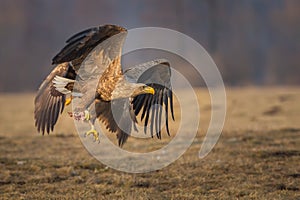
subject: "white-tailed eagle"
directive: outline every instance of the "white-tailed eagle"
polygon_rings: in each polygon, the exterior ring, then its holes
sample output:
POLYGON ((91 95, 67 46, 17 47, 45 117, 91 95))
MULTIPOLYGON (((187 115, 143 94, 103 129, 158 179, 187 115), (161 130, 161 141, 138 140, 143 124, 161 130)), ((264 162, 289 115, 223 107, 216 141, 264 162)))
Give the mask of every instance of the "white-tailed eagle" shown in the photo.
POLYGON ((132 127, 137 123, 136 116, 140 115, 145 127, 149 125, 151 136, 155 134, 161 139, 161 122, 164 111, 166 130, 169 136, 169 112, 174 120, 173 103, 173 97, 170 79, 171 74, 170 65, 168 61, 164 59, 158 59, 138 65, 123 71, 121 65, 121 51, 123 43, 127 34, 127 30, 122 27, 114 25, 106 25, 85 30, 74 35, 66 41, 66 45, 52 60, 52 64, 56 66, 43 82, 38 91, 35 100, 35 109, 34 113, 35 123, 38 131, 44 133, 52 132, 59 116, 63 111, 65 106, 76 96, 84 100, 85 104, 81 106, 85 113, 85 119, 89 121, 92 129, 85 134, 93 134, 95 140, 99 140, 97 131, 94 128, 94 122, 98 118, 110 132, 116 133, 119 145, 122 146, 126 141, 131 132, 132 127), (90 92, 89 81, 89 76, 101 77, 97 80, 97 88, 90 92), (117 115, 114 116, 111 107, 117 103, 117 115), (75 80, 82 80, 75 92, 75 80), (90 112, 91 105, 95 106, 94 112, 90 112), (86 95, 88 92, 93 95, 86 95), (114 40, 110 39, 117 36, 114 40), (156 104, 161 106, 152 106, 156 104))

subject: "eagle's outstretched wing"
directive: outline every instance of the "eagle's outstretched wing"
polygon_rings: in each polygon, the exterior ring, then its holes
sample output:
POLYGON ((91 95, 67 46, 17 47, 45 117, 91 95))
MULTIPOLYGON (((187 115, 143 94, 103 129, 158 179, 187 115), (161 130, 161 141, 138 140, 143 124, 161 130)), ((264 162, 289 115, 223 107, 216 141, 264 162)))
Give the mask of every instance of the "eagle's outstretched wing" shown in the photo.
POLYGON ((148 94, 144 94, 136 96, 132 101, 134 113, 136 116, 141 112, 141 120, 144 120, 144 130, 146 134, 146 126, 150 123, 150 130, 152 138, 155 126, 155 132, 158 138, 161 138, 161 126, 162 110, 164 107, 165 113, 165 120, 166 130, 169 136, 169 117, 168 119, 169 112, 169 106, 172 118, 174 121, 173 100, 173 96, 171 84, 170 80, 171 74, 170 65, 168 61, 164 59, 158 59, 153 61, 152 61, 138 65, 125 71, 124 74, 129 80, 147 84, 155 89, 155 95, 148 94), (153 106, 156 104, 161 106, 153 106))
MULTIPOLYGON (((119 33, 127 33, 125 28, 114 25, 107 25, 85 30, 73 36, 66 41, 66 45, 53 59, 53 64, 58 64, 54 69, 42 83, 35 98, 35 113, 34 111, 35 124, 39 132, 48 132, 53 131, 54 126, 56 123, 60 113, 63 111, 66 97, 64 93, 58 91, 55 87, 55 77, 58 76, 66 78, 71 80, 75 80, 80 66, 87 56, 94 56, 89 53, 97 46, 99 51, 101 46, 98 45, 101 43, 105 43, 104 48, 109 50, 110 43, 106 42, 107 39, 119 33)), ((88 74, 84 74, 81 70, 81 74, 84 78, 84 75, 88 76, 95 71, 99 73, 103 72, 106 67, 107 61, 104 62, 96 56, 97 59, 102 65, 90 65, 86 64, 84 69, 88 74)), ((107 53, 106 58, 111 57, 107 53)), ((93 91, 92 99, 95 96, 93 91)), ((68 88, 68 90, 73 90, 73 88, 68 88)), ((103 54, 99 56, 103 56, 103 54)))
POLYGON ((35 101, 35 112, 34 110, 35 126, 37 127, 38 131, 44 134, 45 130, 48 133, 53 130, 55 124, 56 124, 59 114, 64 110, 65 102, 65 94, 61 93, 55 89, 53 81, 56 76, 59 76, 70 79, 75 79, 75 72, 71 66, 67 63, 58 64, 54 69, 47 77, 43 82, 40 87, 36 96, 35 101))

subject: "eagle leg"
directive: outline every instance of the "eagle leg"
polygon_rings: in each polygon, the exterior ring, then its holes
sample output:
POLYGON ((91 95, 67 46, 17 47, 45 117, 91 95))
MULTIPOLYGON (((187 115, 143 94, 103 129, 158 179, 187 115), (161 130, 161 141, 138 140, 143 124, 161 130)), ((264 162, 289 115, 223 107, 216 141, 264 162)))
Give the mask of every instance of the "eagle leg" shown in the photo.
POLYGON ((67 98, 65 102, 65 106, 68 106, 72 101, 73 97, 71 96, 72 97, 67 98))
MULTIPOLYGON (((89 121, 91 118, 90 112, 87 110, 85 110, 84 113, 84 120, 89 121)), ((91 123, 91 125, 92 125, 92 124, 91 123)))

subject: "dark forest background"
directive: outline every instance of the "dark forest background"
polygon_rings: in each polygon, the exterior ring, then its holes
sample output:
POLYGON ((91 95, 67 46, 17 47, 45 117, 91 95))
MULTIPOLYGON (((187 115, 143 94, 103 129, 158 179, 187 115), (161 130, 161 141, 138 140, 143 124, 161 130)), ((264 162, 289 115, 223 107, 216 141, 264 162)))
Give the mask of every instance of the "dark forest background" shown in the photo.
POLYGON ((0 0, 0 67, 1 71, 0 78, 0 92, 32 91, 37 89, 42 80, 52 68, 51 59, 63 46, 66 39, 73 34, 86 28, 103 24, 120 24, 128 29, 147 26, 165 27, 179 31, 188 35, 203 45, 213 58, 222 74, 225 83, 230 86, 259 85, 300 85, 300 1, 296 0, 188 0, 143 0, 50 0, 0 0))

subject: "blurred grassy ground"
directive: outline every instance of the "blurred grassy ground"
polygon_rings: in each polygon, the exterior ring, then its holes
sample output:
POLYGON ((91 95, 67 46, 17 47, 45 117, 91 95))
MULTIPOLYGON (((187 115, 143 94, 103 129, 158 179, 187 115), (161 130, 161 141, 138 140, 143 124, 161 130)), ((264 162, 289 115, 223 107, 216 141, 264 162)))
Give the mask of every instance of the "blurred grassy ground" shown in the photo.
MULTIPOLYGON (((300 88, 227 88, 227 115, 224 130, 217 144, 211 153, 203 159, 198 159, 198 152, 210 118, 210 105, 208 93, 203 89, 199 89, 201 115, 200 130, 193 144, 180 159, 165 168, 154 172, 141 174, 130 174, 121 172, 108 168, 90 156, 81 143, 73 125, 73 121, 64 113, 58 124, 54 133, 47 136, 42 136, 37 133, 34 127, 33 116, 33 104, 34 94, 1 94, 0 102, 0 199, 6 199, 77 198, 117 199, 252 199, 300 199, 300 126, 299 122, 300 106, 300 88)), ((150 149, 157 149, 171 139, 164 134, 162 140, 148 139, 147 143, 150 149)), ((138 150, 141 146, 136 139, 130 138, 124 147, 133 150, 138 150)), ((176 131, 177 124, 172 124, 171 131, 176 131)))

